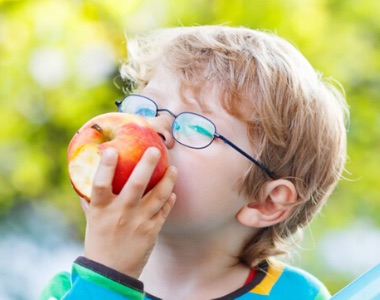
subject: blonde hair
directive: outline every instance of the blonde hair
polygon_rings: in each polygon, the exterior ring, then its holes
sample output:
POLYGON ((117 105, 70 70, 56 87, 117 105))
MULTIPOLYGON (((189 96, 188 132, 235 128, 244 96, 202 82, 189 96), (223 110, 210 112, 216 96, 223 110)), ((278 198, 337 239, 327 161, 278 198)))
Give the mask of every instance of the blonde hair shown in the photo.
MULTIPOLYGON (((286 248, 303 227, 308 224, 327 199, 341 176, 346 158, 346 122, 348 118, 348 111, 343 91, 330 82, 323 80, 321 74, 315 71, 309 63, 293 45, 272 33, 257 31, 245 28, 235 28, 223 26, 198 26, 174 28, 155 31, 152 34, 128 41, 129 56, 121 68, 121 76, 127 83, 127 89, 141 89, 147 84, 157 65, 163 64, 179 76, 181 83, 181 91, 190 90, 203 104, 208 105, 200 95, 211 87, 216 87, 220 92, 221 104, 226 111, 247 123, 247 133, 258 160, 280 178, 286 178, 294 183, 298 197, 297 204, 288 218, 279 224, 263 229, 248 242, 241 255, 241 260, 252 267, 269 258, 286 252, 286 248)), ((251 199, 260 199, 262 184, 269 179, 262 170, 253 165, 240 180, 240 190, 251 199)))

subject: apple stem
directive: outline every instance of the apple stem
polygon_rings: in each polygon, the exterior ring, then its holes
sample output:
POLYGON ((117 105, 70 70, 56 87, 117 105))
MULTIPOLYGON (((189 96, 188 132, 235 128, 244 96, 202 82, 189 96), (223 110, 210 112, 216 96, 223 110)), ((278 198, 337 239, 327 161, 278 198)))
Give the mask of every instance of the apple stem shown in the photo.
POLYGON ((101 127, 97 124, 96 123, 90 127, 96 130, 101 133, 103 133, 103 131, 101 127))

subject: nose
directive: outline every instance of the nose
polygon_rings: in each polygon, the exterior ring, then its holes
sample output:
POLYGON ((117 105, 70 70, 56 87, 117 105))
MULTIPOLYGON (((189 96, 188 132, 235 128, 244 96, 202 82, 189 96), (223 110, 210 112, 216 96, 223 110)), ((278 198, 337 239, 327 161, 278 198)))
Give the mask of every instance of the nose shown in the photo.
POLYGON ((156 131, 162 139, 166 147, 169 149, 173 147, 175 143, 175 141, 172 135, 172 124, 174 120, 173 116, 169 114, 164 113, 160 113, 157 117, 147 119, 150 124, 156 131))

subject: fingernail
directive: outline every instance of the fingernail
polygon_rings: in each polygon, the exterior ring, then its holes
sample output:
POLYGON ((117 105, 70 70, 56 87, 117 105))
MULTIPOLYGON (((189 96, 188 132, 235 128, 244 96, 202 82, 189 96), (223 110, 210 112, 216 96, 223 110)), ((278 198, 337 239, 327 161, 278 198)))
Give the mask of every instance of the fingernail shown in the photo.
POLYGON ((178 171, 176 167, 175 166, 171 166, 170 165, 169 170, 173 175, 177 175, 178 173, 178 171))
POLYGON ((177 199, 177 197, 175 193, 172 193, 171 196, 173 201, 175 202, 177 199))
POLYGON ((108 157, 112 157, 117 155, 117 150, 113 148, 106 148, 103 153, 103 155, 106 155, 108 157))
POLYGON ((147 151, 149 151, 149 153, 153 156, 157 157, 161 155, 161 154, 160 150, 154 147, 149 148, 147 151))

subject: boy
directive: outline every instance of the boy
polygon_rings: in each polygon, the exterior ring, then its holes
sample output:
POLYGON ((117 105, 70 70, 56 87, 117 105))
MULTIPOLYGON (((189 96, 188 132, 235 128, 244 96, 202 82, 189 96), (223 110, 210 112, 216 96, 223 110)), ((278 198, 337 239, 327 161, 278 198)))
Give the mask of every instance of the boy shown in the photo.
POLYGON ((295 241, 301 229, 309 223, 322 207, 341 175, 346 157, 346 128, 347 107, 342 94, 322 78, 292 45, 275 35, 243 28, 232 28, 221 26, 201 26, 161 30, 128 43, 129 51, 128 61, 121 67, 121 74, 133 92, 117 103, 120 113, 132 113, 144 116, 156 130, 166 144, 170 165, 164 177, 147 195, 143 193, 159 157, 157 148, 148 149, 119 195, 111 194, 111 184, 117 156, 116 150, 104 152, 94 181, 91 202, 81 201, 87 222, 84 256, 75 261, 71 275, 63 273, 56 276, 43 292, 42 299, 175 299, 328 299, 329 294, 326 288, 310 274, 280 262, 276 257, 283 255, 295 241))

